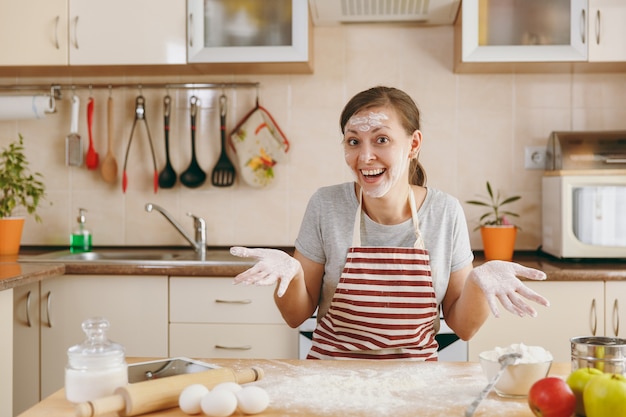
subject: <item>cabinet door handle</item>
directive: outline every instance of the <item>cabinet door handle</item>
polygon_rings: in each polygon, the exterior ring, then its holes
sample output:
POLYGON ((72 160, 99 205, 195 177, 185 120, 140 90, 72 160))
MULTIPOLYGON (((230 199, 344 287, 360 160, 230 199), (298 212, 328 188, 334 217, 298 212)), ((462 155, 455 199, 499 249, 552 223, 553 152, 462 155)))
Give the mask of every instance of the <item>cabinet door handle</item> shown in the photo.
POLYGON ((614 299, 613 312, 613 331, 615 336, 617 337, 619 333, 619 312, 618 299, 614 299))
POLYGON ((586 12, 584 9, 581 11, 580 26, 580 30, 581 40, 584 45, 586 42, 586 12))
POLYGON ((232 350, 251 350, 252 348, 253 347, 249 345, 237 346, 231 346, 219 345, 215 345, 216 350, 217 349, 232 350))
POLYGON ((216 304, 217 303, 234 304, 250 304, 252 303, 252 299, 233 300, 215 299, 216 304))
POLYGON ((193 14, 190 13, 189 16, 189 47, 193 47, 193 14))
POLYGON ((47 294, 46 299, 46 310, 47 320, 47 324, 49 328, 52 328, 52 324, 50 312, 51 304, 51 292, 50 290, 47 294))
POLYGON ((74 45, 75 49, 79 49, 78 41, 78 37, 77 30, 78 26, 79 16, 76 16, 74 19, 74 45))
POLYGON ((29 328, 33 326, 32 325, 30 314, 31 296, 31 291, 29 290, 27 294, 26 305, 26 317, 27 325, 29 328))
POLYGON ((597 300, 593 299, 591 304, 590 315, 590 325, 592 337, 596 335, 597 325, 597 314, 596 301, 597 300))
POLYGON ((595 36, 596 34, 596 44, 599 45, 600 43, 600 34, 601 30, 600 29, 601 21, 600 10, 597 10, 596 17, 595 36))
POLYGON ((57 16, 55 20, 55 47, 58 51, 60 48, 60 47, 58 35, 58 31, 60 19, 60 16, 57 16))

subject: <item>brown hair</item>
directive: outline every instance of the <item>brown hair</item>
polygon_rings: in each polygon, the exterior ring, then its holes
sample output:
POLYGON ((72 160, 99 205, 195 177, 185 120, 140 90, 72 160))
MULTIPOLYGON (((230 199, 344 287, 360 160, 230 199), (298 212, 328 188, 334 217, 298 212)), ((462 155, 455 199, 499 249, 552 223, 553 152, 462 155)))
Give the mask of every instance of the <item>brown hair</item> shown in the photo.
MULTIPOLYGON (((355 114, 363 110, 375 107, 390 107, 395 109, 400 118, 401 123, 408 135, 412 135, 415 131, 420 129, 420 113, 417 106, 411 97, 401 90, 391 87, 377 86, 361 92, 352 97, 345 106, 340 117, 340 128, 343 134, 348 120, 355 114)), ((409 182, 413 184, 422 186, 426 184, 426 173, 416 157, 411 162, 409 170, 409 182)))

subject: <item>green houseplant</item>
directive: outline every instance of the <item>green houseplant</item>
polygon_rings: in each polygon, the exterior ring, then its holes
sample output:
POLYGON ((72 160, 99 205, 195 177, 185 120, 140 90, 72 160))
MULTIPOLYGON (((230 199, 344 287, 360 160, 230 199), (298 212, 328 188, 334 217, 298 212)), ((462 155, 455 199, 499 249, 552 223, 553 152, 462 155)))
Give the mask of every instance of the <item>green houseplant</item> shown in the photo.
POLYGON ((41 218, 36 211, 41 201, 45 196, 45 186, 42 180, 42 174, 37 172, 32 173, 29 168, 29 163, 24 152, 23 139, 21 133, 18 140, 12 142, 0 151, 0 255, 14 255, 18 253, 24 221, 24 217, 17 217, 18 210, 25 210, 28 214, 33 215, 37 222, 42 222, 41 218))
POLYGON ((520 200, 521 196, 514 196, 506 197, 498 191, 495 194, 488 180, 486 183, 487 192, 487 196, 482 196, 475 200, 469 200, 465 203, 484 207, 488 209, 479 219, 479 225, 474 230, 480 229, 486 260, 511 260, 513 255, 514 248, 517 231, 519 227, 511 223, 509 219, 512 217, 520 217, 517 213, 505 209, 502 207, 516 201, 520 200))

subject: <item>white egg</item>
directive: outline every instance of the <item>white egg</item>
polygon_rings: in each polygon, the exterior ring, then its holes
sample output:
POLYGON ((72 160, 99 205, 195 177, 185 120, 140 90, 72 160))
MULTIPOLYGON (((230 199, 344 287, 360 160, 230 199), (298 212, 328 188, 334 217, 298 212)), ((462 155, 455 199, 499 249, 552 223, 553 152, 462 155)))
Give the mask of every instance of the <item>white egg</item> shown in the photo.
POLYGON ((263 412, 268 406, 270 401, 269 396, 266 390, 260 387, 253 385, 246 386, 241 390, 236 393, 239 409, 246 414, 257 414, 263 412))
POLYGON ((179 406, 184 413, 191 415, 196 414, 200 414, 202 410, 201 407, 201 401, 204 396, 209 393, 209 389, 201 384, 192 384, 183 389, 179 397, 179 406))
POLYGON ((237 398, 234 393, 226 389, 212 390, 201 399, 201 408, 204 414, 210 417, 227 417, 234 413, 237 408, 237 398))
POLYGON ((235 382, 229 382, 223 382, 216 385, 212 390, 213 391, 223 389, 225 389, 235 393, 242 389, 242 386, 235 382))

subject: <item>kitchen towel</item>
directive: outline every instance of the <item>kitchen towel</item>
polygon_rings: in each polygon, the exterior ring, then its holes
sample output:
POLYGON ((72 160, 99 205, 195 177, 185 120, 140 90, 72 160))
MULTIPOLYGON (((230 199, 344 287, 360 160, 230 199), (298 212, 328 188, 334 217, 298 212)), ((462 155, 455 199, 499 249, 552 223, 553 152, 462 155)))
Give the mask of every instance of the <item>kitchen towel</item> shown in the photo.
POLYGON ((0 120, 36 119, 40 119, 44 118, 46 113, 54 112, 55 108, 55 100, 53 96, 47 95, 35 95, 33 96, 20 95, 16 96, 0 96, 0 120))

